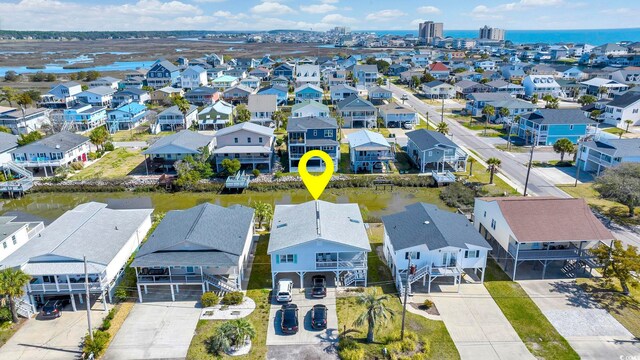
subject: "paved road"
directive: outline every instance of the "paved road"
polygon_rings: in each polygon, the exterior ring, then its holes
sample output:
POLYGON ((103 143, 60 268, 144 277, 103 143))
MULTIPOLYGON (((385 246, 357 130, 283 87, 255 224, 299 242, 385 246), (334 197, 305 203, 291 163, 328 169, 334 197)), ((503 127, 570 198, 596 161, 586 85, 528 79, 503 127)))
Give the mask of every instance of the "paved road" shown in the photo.
MULTIPOLYGON (((500 172, 511 180, 519 192, 523 192, 527 171, 526 166, 528 154, 514 154, 496 149, 493 144, 495 139, 480 137, 454 120, 444 117, 444 121, 448 123, 454 141, 465 148, 473 150, 485 160, 491 157, 495 157, 501 160, 500 172)), ((571 197, 567 193, 556 187, 552 177, 545 174, 544 169, 532 168, 527 192, 532 195, 543 196, 550 196, 566 198, 571 197)), ((405 103, 411 106, 423 115, 428 112, 430 119, 440 119, 441 115, 436 112, 436 108, 425 103, 407 91, 391 83, 390 89, 398 99, 406 94, 408 98, 405 103)), ((625 243, 640 246, 640 231, 634 229, 613 224, 608 224, 609 230, 619 239, 625 243)), ((549 154, 539 154, 541 158, 546 159, 549 154)))
MULTIPOLYGON (((458 286, 450 285, 440 285, 441 292, 432 292, 429 296, 436 306, 448 331, 460 354, 461 360, 483 360, 522 359, 535 360, 534 356, 530 353, 512 326, 506 318, 483 284, 461 284, 459 293, 456 292, 458 286)), ((419 295, 414 295, 414 302, 419 295)))

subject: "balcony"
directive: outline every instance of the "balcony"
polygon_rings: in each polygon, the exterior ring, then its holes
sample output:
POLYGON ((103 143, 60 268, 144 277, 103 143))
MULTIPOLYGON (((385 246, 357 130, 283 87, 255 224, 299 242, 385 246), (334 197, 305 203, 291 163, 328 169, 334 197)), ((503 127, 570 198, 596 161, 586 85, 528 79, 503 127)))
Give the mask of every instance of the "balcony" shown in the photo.
POLYGON ((316 270, 342 270, 363 269, 367 269, 367 258, 366 253, 329 253, 325 254, 316 254, 316 270))
MULTIPOLYGON (((66 293, 71 292, 80 292, 86 290, 86 286, 83 278, 75 282, 69 282, 47 283, 43 282, 41 279, 37 279, 33 282, 26 285, 29 293, 58 293, 62 292, 66 293)), ((89 283, 89 290, 92 292, 101 292, 108 284, 104 278, 99 281, 94 277, 89 283)))
POLYGON ((201 284, 203 281, 203 277, 200 275, 191 275, 187 274, 175 275, 138 275, 138 283, 145 284, 167 284, 171 283, 186 284, 201 284))
POLYGON ((14 162, 19 165, 23 167, 35 167, 50 166, 57 167, 61 166, 65 163, 63 159, 38 158, 37 158, 32 158, 28 160, 15 159, 14 162))
POLYGON ((388 154, 370 155, 355 156, 355 161, 362 162, 373 162, 388 161, 396 159, 392 153, 386 153, 388 154))
POLYGON ((517 248, 515 244, 511 243, 509 245, 509 253, 515 257, 517 252, 517 256, 518 260, 558 260, 577 259, 594 257, 585 249, 580 249, 572 244, 568 245, 549 245, 546 249, 522 250, 517 251, 517 248))

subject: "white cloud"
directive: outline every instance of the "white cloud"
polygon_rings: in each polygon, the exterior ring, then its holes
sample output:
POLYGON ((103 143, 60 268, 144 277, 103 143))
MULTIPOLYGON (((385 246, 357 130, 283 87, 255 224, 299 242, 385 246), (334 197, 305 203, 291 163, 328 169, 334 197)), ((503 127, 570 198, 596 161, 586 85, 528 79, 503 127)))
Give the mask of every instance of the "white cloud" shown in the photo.
POLYGON ((227 1, 225 0, 193 0, 194 2, 199 3, 219 3, 227 1))
POLYGON ((339 0, 321 0, 322 3, 329 4, 335 4, 339 2, 339 0))
POLYGON ((219 10, 215 12, 214 11, 213 15, 219 17, 229 17, 233 15, 232 13, 228 11, 219 10))
POLYGON ((270 14, 275 15, 288 14, 295 13, 295 10, 288 6, 272 0, 270 1, 266 1, 251 8, 249 12, 256 14, 270 14))
POLYGON ((371 21, 390 21, 395 19, 399 17, 407 15, 407 14, 399 10, 395 9, 387 9, 385 10, 381 10, 377 12, 368 14, 365 19, 371 21))
POLYGON ((609 15, 623 15, 631 13, 638 13, 634 10, 629 8, 616 8, 614 9, 605 9, 600 11, 601 13, 609 15))
POLYGON ((422 6, 417 9, 418 13, 425 14, 437 14, 441 13, 441 10, 438 8, 434 6, 422 6))
POLYGON ((321 21, 322 23, 331 24, 344 24, 348 25, 352 23, 358 22, 358 20, 354 18, 350 17, 347 17, 340 14, 329 14, 325 16, 324 16, 321 21))
POLYGON ((336 10, 337 8, 336 6, 329 4, 314 4, 310 5, 301 5, 300 7, 301 11, 308 13, 315 14, 321 14, 330 12, 336 10))

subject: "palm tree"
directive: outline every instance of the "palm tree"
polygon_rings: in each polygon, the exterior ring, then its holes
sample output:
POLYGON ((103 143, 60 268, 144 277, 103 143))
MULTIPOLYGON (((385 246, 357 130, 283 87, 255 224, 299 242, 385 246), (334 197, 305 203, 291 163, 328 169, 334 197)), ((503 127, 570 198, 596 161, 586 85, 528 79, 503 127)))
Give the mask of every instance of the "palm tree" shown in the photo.
POLYGON ((600 98, 601 100, 603 95, 608 93, 608 89, 606 87, 602 86, 598 89, 599 98, 600 98))
POLYGON ((564 157, 566 153, 573 153, 575 150, 575 145, 567 138, 560 138, 562 139, 558 139, 553 145, 553 148, 556 153, 560 153, 561 158, 560 161, 564 161, 564 157))
POLYGON ((484 133, 485 137, 487 134, 487 130, 489 121, 494 115, 495 117, 495 107, 491 105, 487 105, 483 108, 482 113, 485 118, 485 126, 484 133))
POLYGON ((469 167, 469 177, 472 177, 473 175, 473 165, 476 161, 475 158, 471 157, 470 157, 468 159, 469 167))
POLYGON ((447 123, 445 122, 439 122, 436 126, 437 133, 438 132, 443 134, 447 134, 449 131, 449 127, 447 123))
POLYGON ((511 140, 510 142, 512 131, 512 127, 518 125, 521 118, 521 116, 520 115, 516 115, 513 120, 508 126, 508 137, 507 142, 508 140, 507 146, 509 150, 511 147, 511 140))
POLYGON ((232 348, 237 348, 244 344, 249 339, 253 339, 256 335, 256 331, 252 324, 247 319, 236 319, 223 323, 217 330, 215 335, 210 338, 208 346, 210 352, 217 355, 224 351, 225 352, 232 348))
POLYGON ((360 295, 357 299, 357 304, 364 307, 365 309, 356 319, 353 324, 357 327, 361 327, 366 323, 368 327, 367 338, 367 343, 373 343, 375 339, 374 335, 376 324, 384 325, 396 315, 391 309, 387 307, 387 301, 388 297, 386 295, 378 296, 375 290, 371 290, 366 293, 360 295))
POLYGON ((338 135, 339 139, 341 139, 342 133, 341 131, 343 126, 344 126, 344 119, 340 114, 336 114, 335 118, 338 126, 338 135))
POLYGON ((272 115, 272 119, 275 123, 275 128, 278 129, 282 126, 283 123, 287 120, 287 116, 286 115, 283 111, 279 110, 276 110, 272 115))
POLYGON ((258 228, 262 228, 262 222, 266 220, 266 222, 270 220, 273 214, 273 209, 271 205, 271 204, 264 202, 254 202, 253 205, 254 211, 255 209, 255 214, 258 220, 258 228))
POLYGON ((531 101, 532 105, 533 103, 534 105, 538 103, 539 96, 537 95, 539 94, 534 94, 532 97, 531 101))
POLYGON ((172 101, 173 105, 177 106, 179 110, 183 115, 183 123, 186 130, 186 123, 187 115, 191 107, 191 104, 183 97, 179 95, 177 96, 172 97, 172 101))
POLYGON ((629 133, 629 129, 630 125, 634 122, 633 121, 628 119, 629 120, 625 120, 624 122, 626 125, 626 133, 629 133))
POLYGON ((8 297, 10 308, 12 315, 12 320, 15 324, 19 321, 16 306, 16 300, 24 295, 25 286, 29 283, 31 277, 20 269, 8 268, 0 271, 0 293, 8 297))
MULTIPOLYGON (((25 110, 27 106, 32 104, 33 100, 31 96, 27 92, 23 92, 15 97, 15 99, 17 103, 20 107, 22 114, 22 122, 25 123, 26 128, 25 110)), ((28 133, 28 128, 27 131, 28 133)))
POLYGON ((0 91, 0 102, 5 101, 9 102, 9 106, 13 106, 12 104, 16 99, 17 95, 15 89, 10 87, 3 87, 0 91))
POLYGON ((506 122, 505 118, 509 117, 510 115, 510 110, 508 108, 502 107, 504 108, 500 108, 499 113, 500 117, 506 122))
POLYGON ((94 129, 90 132, 89 137, 90 140, 99 150, 109 138, 109 133, 106 128, 105 126, 101 126, 94 129))
POLYGON ((497 158, 493 157, 487 160, 488 167, 487 170, 490 174, 490 180, 489 184, 493 184, 494 175, 498 172, 498 169, 501 164, 501 160, 497 158))

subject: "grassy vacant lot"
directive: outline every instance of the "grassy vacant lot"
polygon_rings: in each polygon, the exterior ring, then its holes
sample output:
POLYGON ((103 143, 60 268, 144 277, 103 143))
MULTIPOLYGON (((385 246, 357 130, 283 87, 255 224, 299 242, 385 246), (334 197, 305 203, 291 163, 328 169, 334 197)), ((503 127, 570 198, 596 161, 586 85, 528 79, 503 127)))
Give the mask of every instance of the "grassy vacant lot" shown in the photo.
MULTIPOLYGON (((372 344, 365 343, 366 335, 366 326, 358 328, 354 327, 353 323, 356 318, 365 309, 357 304, 356 296, 342 297, 337 298, 337 305, 339 329, 347 329, 353 331, 350 335, 365 349, 365 359, 382 358, 382 350, 391 342, 398 341, 400 332, 402 306, 400 302, 388 268, 379 257, 375 249, 382 245, 383 233, 381 223, 370 226, 369 235, 373 252, 368 256, 368 276, 369 284, 380 292, 388 295, 387 305, 396 315, 385 327, 379 326, 376 332, 376 342, 372 344)), ((459 354, 445 327, 443 322, 430 320, 411 313, 406 313, 406 329, 418 336, 418 341, 429 347, 427 355, 429 359, 459 359, 459 354)))
POLYGON ((170 135, 176 133, 169 131, 163 131, 157 134, 153 134, 149 133, 149 126, 145 124, 137 127, 132 130, 125 130, 119 131, 111 135, 111 141, 117 142, 136 141, 148 141, 156 138, 170 135))
POLYGON ((508 194, 515 195, 517 194, 516 190, 509 185, 503 180, 496 175, 494 175, 494 184, 489 186, 490 175, 485 167, 476 161, 473 165, 473 175, 470 177, 471 164, 467 163, 467 171, 456 173, 457 175, 466 177, 468 181, 486 184, 482 187, 484 191, 486 191, 488 196, 508 194))
POLYGON ((484 284, 487 289, 513 327, 532 354, 538 358, 547 359, 579 359, 579 357, 564 338, 560 335, 518 283, 511 281, 493 260, 489 260, 484 284))
POLYGON ((349 148, 349 144, 340 144, 340 152, 341 152, 340 156, 339 168, 339 172, 344 174, 348 174, 352 173, 351 169, 350 158, 349 148))
POLYGON ((143 163, 145 157, 141 154, 141 150, 134 150, 122 148, 118 148, 106 154, 100 159, 93 164, 87 167, 71 177, 72 180, 81 180, 101 178, 106 179, 119 178, 127 176, 130 172, 143 163))
MULTIPOLYGON (((500 150, 515 153, 526 153, 530 152, 530 148, 528 147, 512 145, 512 146, 508 148, 507 145, 506 145, 498 144, 500 145, 495 145, 496 148, 500 150)), ((512 140, 514 137, 514 135, 512 135, 512 140)))
POLYGON ((598 303, 605 309, 636 337, 640 338, 640 288, 631 288, 631 295, 627 296, 621 293, 621 289, 617 282, 608 282, 600 278, 581 278, 576 280, 583 288, 586 292, 590 294, 592 299, 598 303))
MULTIPOLYGON (((272 287, 271 280, 270 258, 267 254, 268 241, 269 235, 261 235, 257 246, 253 265, 246 295, 254 300, 256 304, 256 309, 247 318, 249 322, 253 325, 256 331, 256 337, 252 341, 252 346, 251 351, 248 355, 235 357, 237 359, 265 359, 267 351, 266 339, 270 308, 269 301, 269 294, 272 287)), ((214 320, 200 320, 197 325, 195 335, 192 339, 187 355, 187 359, 193 360, 212 359, 215 357, 207 351, 207 340, 213 335, 215 331, 224 321, 214 320)), ((222 358, 232 358, 223 354, 222 358)))
POLYGON ((600 213, 611 218, 617 223, 629 225, 640 225, 640 208, 636 208, 634 218, 628 218, 628 208, 620 203, 610 200, 602 199, 597 191, 593 188, 593 184, 587 183, 589 184, 579 184, 575 188, 573 184, 561 185, 557 186, 570 195, 575 198, 585 198, 589 205, 600 213))

